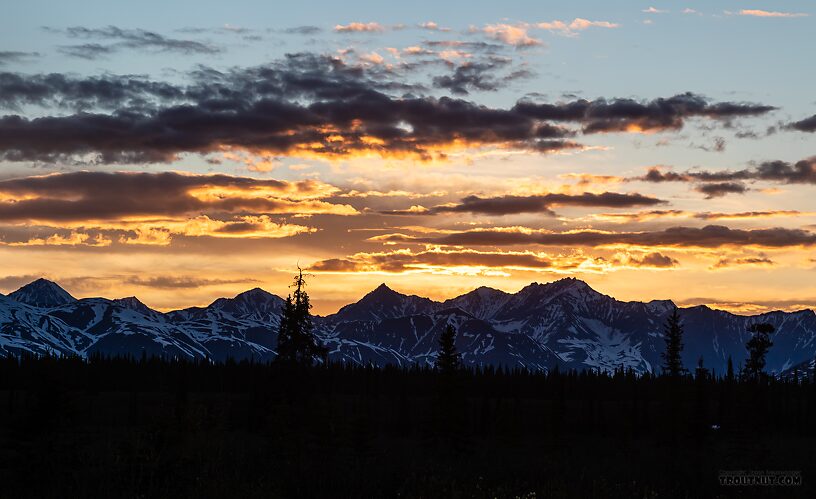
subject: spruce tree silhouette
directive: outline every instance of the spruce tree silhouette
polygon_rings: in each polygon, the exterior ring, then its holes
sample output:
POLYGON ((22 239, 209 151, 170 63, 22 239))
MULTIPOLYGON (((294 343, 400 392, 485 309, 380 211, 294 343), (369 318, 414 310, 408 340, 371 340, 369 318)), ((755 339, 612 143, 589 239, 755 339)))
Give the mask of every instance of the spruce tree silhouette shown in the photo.
POLYGON ((775 331, 775 327, 771 324, 767 323, 757 323, 749 326, 748 331, 754 334, 746 344, 749 354, 744 367, 744 374, 748 379, 756 381, 760 379, 764 374, 764 370, 766 363, 765 357, 768 351, 773 344, 770 339, 770 335, 775 331))
POLYGON ((441 372, 446 373, 450 373, 459 369, 461 365, 461 357, 455 346, 456 330, 449 324, 440 337, 440 346, 436 362, 436 368, 441 372))
POLYGON ((683 328, 680 322, 677 308, 675 307, 672 313, 668 318, 664 327, 664 338, 666 345, 666 350, 660 355, 663 359, 663 374, 673 377, 678 377, 685 372, 681 358, 681 354, 683 347, 682 337, 683 335, 683 328))
POLYGON ((709 370, 705 368, 704 363, 704 359, 702 355, 698 359, 697 367, 695 371, 695 379, 699 380, 703 380, 707 379, 709 374, 709 370))
POLYGON ((311 365, 318 361, 326 362, 327 349, 319 343, 313 333, 313 325, 310 311, 311 307, 308 295, 305 290, 305 283, 302 270, 298 266, 298 274, 294 279, 293 285, 295 292, 287 296, 281 316, 277 351, 278 355, 276 359, 278 362, 311 365))

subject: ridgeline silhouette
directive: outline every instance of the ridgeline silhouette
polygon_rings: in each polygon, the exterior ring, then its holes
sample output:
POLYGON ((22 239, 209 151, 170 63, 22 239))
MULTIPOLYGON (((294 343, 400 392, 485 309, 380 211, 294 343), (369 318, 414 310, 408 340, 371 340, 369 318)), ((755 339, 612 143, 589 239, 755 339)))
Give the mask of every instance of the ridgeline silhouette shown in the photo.
MULTIPOLYGON (((545 284, 534 283, 513 294, 483 287, 443 302, 402 294, 383 285, 329 317, 312 316, 303 272, 298 272, 287 301, 257 287, 232 298, 219 298, 206 307, 195 307, 163 313, 151 309, 136 299, 74 298, 51 281, 39 280, 0 299, 0 356, 26 353, 89 356, 128 355, 173 358, 270 362, 318 363, 335 362, 383 366, 436 365, 440 341, 449 324, 457 331, 456 348, 461 366, 521 367, 534 370, 561 369, 590 369, 610 372, 623 367, 639 374, 668 372, 672 377, 694 373, 697 358, 704 357, 707 369, 720 374, 728 371, 728 358, 740 376, 755 376, 760 370, 775 376, 809 375, 816 352, 816 343, 808 340, 816 333, 816 315, 812 311, 774 312, 749 317, 739 316, 701 306, 679 309, 671 301, 621 302, 597 292, 582 281, 568 278, 545 284), (756 324, 769 324, 776 328, 773 345, 752 361, 745 344, 745 331, 756 324), (765 361, 757 372, 754 364, 761 359, 765 361)), ((760 333, 755 342, 763 342, 767 334, 760 333)))

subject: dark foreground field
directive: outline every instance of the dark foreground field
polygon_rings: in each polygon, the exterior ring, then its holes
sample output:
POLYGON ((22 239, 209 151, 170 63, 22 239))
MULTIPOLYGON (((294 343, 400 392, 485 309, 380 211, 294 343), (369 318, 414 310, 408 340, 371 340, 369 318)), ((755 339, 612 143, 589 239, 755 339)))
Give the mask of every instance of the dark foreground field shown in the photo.
POLYGON ((814 497, 811 485, 816 478, 816 385, 776 382, 763 387, 726 380, 672 380, 619 374, 612 376, 568 373, 542 374, 491 371, 444 376, 425 370, 405 371, 334 367, 305 369, 249 364, 199 365, 153 361, 0 360, 0 497, 203 497, 571 497, 626 498, 701 497, 814 497), (722 487, 717 479, 720 470, 801 470, 803 485, 792 487, 722 487))

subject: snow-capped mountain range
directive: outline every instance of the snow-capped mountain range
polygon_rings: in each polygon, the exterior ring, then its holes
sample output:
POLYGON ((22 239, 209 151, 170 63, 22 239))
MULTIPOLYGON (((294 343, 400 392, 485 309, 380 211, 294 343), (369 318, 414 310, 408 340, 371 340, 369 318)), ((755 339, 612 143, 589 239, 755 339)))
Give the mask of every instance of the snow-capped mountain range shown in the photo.
MULTIPOLYGON (((569 278, 545 284, 533 283, 514 294, 484 287, 443 302, 401 294, 383 285, 332 315, 315 318, 316 334, 328 348, 330 360, 362 364, 399 365, 425 364, 434 362, 440 334, 448 323, 457 327, 457 346, 466 364, 514 367, 609 370, 623 366, 642 372, 659 370, 663 345, 663 323, 675 306, 671 301, 621 302, 594 290, 582 281, 569 278)), ((0 357, 27 352, 42 354, 165 356, 220 360, 254 358, 262 361, 273 360, 283 299, 256 287, 233 298, 221 298, 206 307, 196 307, 163 313, 151 309, 134 297, 111 300, 103 298, 76 299, 52 281, 39 279, 6 296, 0 295, 0 357)), ((777 328, 767 360, 769 371, 780 372, 810 363, 816 355, 816 315, 811 309, 788 313, 779 311, 753 316, 741 316, 703 306, 678 309, 685 329, 683 358, 690 370, 702 355, 706 367, 724 373, 729 355, 737 369, 746 356, 744 344, 750 337, 746 327, 755 322, 769 322, 777 328)))

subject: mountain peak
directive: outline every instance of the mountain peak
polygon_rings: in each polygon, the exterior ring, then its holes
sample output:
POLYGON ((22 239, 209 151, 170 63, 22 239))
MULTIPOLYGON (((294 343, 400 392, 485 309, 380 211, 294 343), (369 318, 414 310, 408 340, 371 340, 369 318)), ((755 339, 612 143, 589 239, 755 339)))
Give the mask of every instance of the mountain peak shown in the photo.
POLYGON ((571 287, 583 289, 590 287, 586 282, 580 279, 573 277, 567 277, 548 283, 551 285, 556 285, 566 287, 571 287))
POLYGON ((382 282, 381 284, 361 298, 360 302, 369 302, 387 300, 398 300, 409 296, 394 290, 382 282))
POLYGON ((573 290, 583 292, 595 292, 595 290, 584 281, 573 277, 568 277, 547 283, 543 283, 533 282, 523 288, 519 293, 522 294, 527 294, 539 292, 554 293, 561 293, 573 290))
POLYGON ((384 283, 382 283, 369 293, 370 294, 397 293, 397 292, 392 289, 384 283))
POLYGON ((237 294, 234 298, 219 298, 209 305, 206 309, 225 312, 237 316, 244 316, 256 318, 262 320, 269 320, 279 312, 284 303, 283 299, 258 287, 237 294))
POLYGON ((383 283, 356 302, 343 307, 333 316, 343 321, 364 320, 380 320, 414 314, 431 312, 434 308, 435 304, 432 300, 414 295, 406 295, 393 290, 383 283))
POLYGON ((46 308, 59 306, 77 301, 74 297, 54 282, 43 278, 40 278, 28 284, 9 294, 8 297, 18 302, 37 307, 42 307, 46 308))
POLYGON ((276 296, 259 287, 256 287, 238 294, 232 299, 253 299, 264 298, 268 299, 276 296))
POLYGON ((500 290, 485 286, 481 286, 469 292, 443 302, 443 306, 448 307, 455 306, 480 319, 490 319, 505 305, 512 295, 500 290))
POLYGON ((112 300, 115 304, 127 309, 133 310, 143 314, 148 315, 156 312, 151 309, 142 302, 135 296, 131 296, 129 297, 120 298, 112 300))

